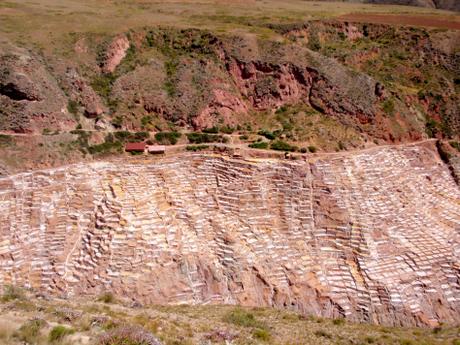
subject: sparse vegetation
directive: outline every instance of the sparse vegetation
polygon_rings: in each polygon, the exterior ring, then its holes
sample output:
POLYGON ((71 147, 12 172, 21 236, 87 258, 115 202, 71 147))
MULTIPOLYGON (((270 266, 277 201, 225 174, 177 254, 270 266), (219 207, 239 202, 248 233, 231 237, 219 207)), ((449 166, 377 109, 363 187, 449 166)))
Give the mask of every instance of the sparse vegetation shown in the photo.
POLYGON ((58 325, 54 327, 53 327, 50 332, 48 338, 49 342, 54 343, 56 343, 62 341, 65 336, 75 333, 75 330, 71 328, 66 327, 62 325, 58 325))
POLYGON ((159 132, 155 134, 155 139, 159 144, 168 145, 175 145, 178 141, 182 135, 181 133, 177 132, 159 132))
POLYGON ((40 342, 40 332, 42 328, 46 325, 45 321, 41 319, 34 319, 28 321, 21 326, 13 335, 13 337, 25 343, 30 344, 35 344, 40 342))
POLYGON ((187 136, 188 140, 190 143, 199 144, 203 143, 220 142, 224 142, 223 136, 219 135, 206 133, 198 133, 194 132, 196 133, 188 133, 187 136))
POLYGON ((207 150, 209 147, 209 145, 187 145, 186 148, 187 151, 191 151, 194 152, 198 151, 207 150))
POLYGON ((235 308, 224 316, 224 321, 238 326, 247 327, 251 327, 262 330, 266 329, 266 326, 256 318, 254 314, 240 308, 235 308))
POLYGON ((99 296, 97 300, 101 302, 110 304, 111 303, 115 303, 115 296, 110 292, 105 292, 99 296))
POLYGON ((284 151, 293 152, 297 150, 297 147, 289 144, 281 140, 277 140, 273 142, 272 142, 270 146, 271 149, 273 150, 284 151))
POLYGON ((68 102, 67 109, 71 114, 77 115, 78 111, 78 106, 79 106, 78 102, 77 102, 73 100, 69 100, 68 102))
POLYGON ((1 134, 0 135, 0 147, 3 147, 12 145, 13 141, 13 137, 9 135, 1 134))
POLYGON ((276 137, 275 133, 272 132, 268 130, 263 129, 258 132, 259 135, 263 136, 268 139, 270 140, 274 140, 276 137))
POLYGON ((268 142, 261 141, 259 142, 254 142, 248 145, 249 148, 260 149, 268 149, 268 142))
POLYGON ((155 345, 160 343, 157 342, 155 337, 144 329, 138 326, 122 326, 109 331, 102 335, 98 340, 97 345, 155 345))
POLYGON ((5 285, 4 288, 3 294, 1 298, 1 301, 6 302, 16 300, 24 300, 26 297, 25 293, 23 289, 15 286, 13 285, 5 285))

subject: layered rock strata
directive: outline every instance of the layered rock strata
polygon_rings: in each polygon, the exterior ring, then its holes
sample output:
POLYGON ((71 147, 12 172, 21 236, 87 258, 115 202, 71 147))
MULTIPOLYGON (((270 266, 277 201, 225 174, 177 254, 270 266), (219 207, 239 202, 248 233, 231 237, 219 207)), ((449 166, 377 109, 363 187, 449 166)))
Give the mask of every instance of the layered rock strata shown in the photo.
POLYGON ((328 317, 344 316, 352 320, 397 325, 435 325, 440 322, 460 322, 460 192, 449 171, 432 148, 414 145, 313 158, 309 161, 253 160, 233 159, 215 155, 196 154, 145 160, 98 162, 20 174, 0 179, 0 285, 12 283, 50 292, 69 295, 101 292, 107 290, 148 303, 223 303, 282 307, 328 317))

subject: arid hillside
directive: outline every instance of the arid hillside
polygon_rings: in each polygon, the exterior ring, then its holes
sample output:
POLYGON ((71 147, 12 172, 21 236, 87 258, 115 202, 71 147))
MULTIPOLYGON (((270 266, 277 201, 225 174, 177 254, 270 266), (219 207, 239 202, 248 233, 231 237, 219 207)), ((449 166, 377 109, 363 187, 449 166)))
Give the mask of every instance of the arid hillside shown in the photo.
POLYGON ((271 2, 242 4, 238 2, 226 7, 218 2, 193 3, 135 1, 130 4, 110 0, 110 6, 102 6, 96 1, 63 1, 46 0, 38 3, 14 1, 0 4, 0 15, 4 24, 0 29, 0 131, 1 171, 13 172, 25 167, 40 167, 92 159, 98 156, 117 153, 133 132, 141 133, 135 137, 165 144, 163 132, 182 133, 200 132, 232 134, 245 145, 276 146, 294 150, 332 151, 359 148, 388 143, 408 142, 435 137, 457 142, 459 136, 460 20, 457 13, 432 9, 395 6, 318 2, 271 2), (268 138, 266 145, 257 143, 268 138))

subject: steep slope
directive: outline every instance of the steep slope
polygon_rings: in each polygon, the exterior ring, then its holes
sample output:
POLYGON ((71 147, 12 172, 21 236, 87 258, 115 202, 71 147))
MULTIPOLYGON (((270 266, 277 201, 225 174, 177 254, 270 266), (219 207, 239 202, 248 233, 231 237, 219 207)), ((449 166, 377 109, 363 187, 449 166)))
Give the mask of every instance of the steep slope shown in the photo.
POLYGON ((236 160, 213 155, 182 155, 154 160, 110 161, 26 173, 0 179, 0 284, 12 283, 67 295, 94 293, 109 289, 118 294, 145 302, 168 303, 236 303, 253 306, 275 306, 328 317, 345 316, 351 320, 396 325, 435 325, 441 322, 458 322, 460 313, 459 256, 460 191, 448 169, 440 160, 432 143, 423 145, 377 148, 367 151, 318 157, 305 161, 236 160))

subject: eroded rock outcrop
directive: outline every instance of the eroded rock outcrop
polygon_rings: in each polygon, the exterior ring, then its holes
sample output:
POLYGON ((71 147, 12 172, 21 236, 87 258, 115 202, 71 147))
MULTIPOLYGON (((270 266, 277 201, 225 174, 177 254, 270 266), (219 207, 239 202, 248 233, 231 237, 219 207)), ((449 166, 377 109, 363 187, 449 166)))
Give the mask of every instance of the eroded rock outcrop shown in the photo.
POLYGON ((40 131, 45 128, 51 128, 58 130, 74 128, 75 122, 67 111, 67 101, 65 95, 59 87, 55 79, 49 72, 39 57, 35 56, 26 50, 3 43, 0 47, 0 130, 6 130, 22 132, 40 131))
POLYGON ((109 289, 116 293, 146 302, 169 303, 233 303, 282 307, 329 317, 344 316, 352 320, 398 325, 435 325, 440 322, 458 322, 460 313, 460 288, 459 284, 460 238, 458 232, 460 221, 460 192, 448 169, 431 146, 408 146, 376 149, 303 161, 253 161, 237 160, 211 155, 184 155, 156 160, 100 162, 20 174, 0 179, 0 284, 12 283, 68 295, 94 293, 109 289))

